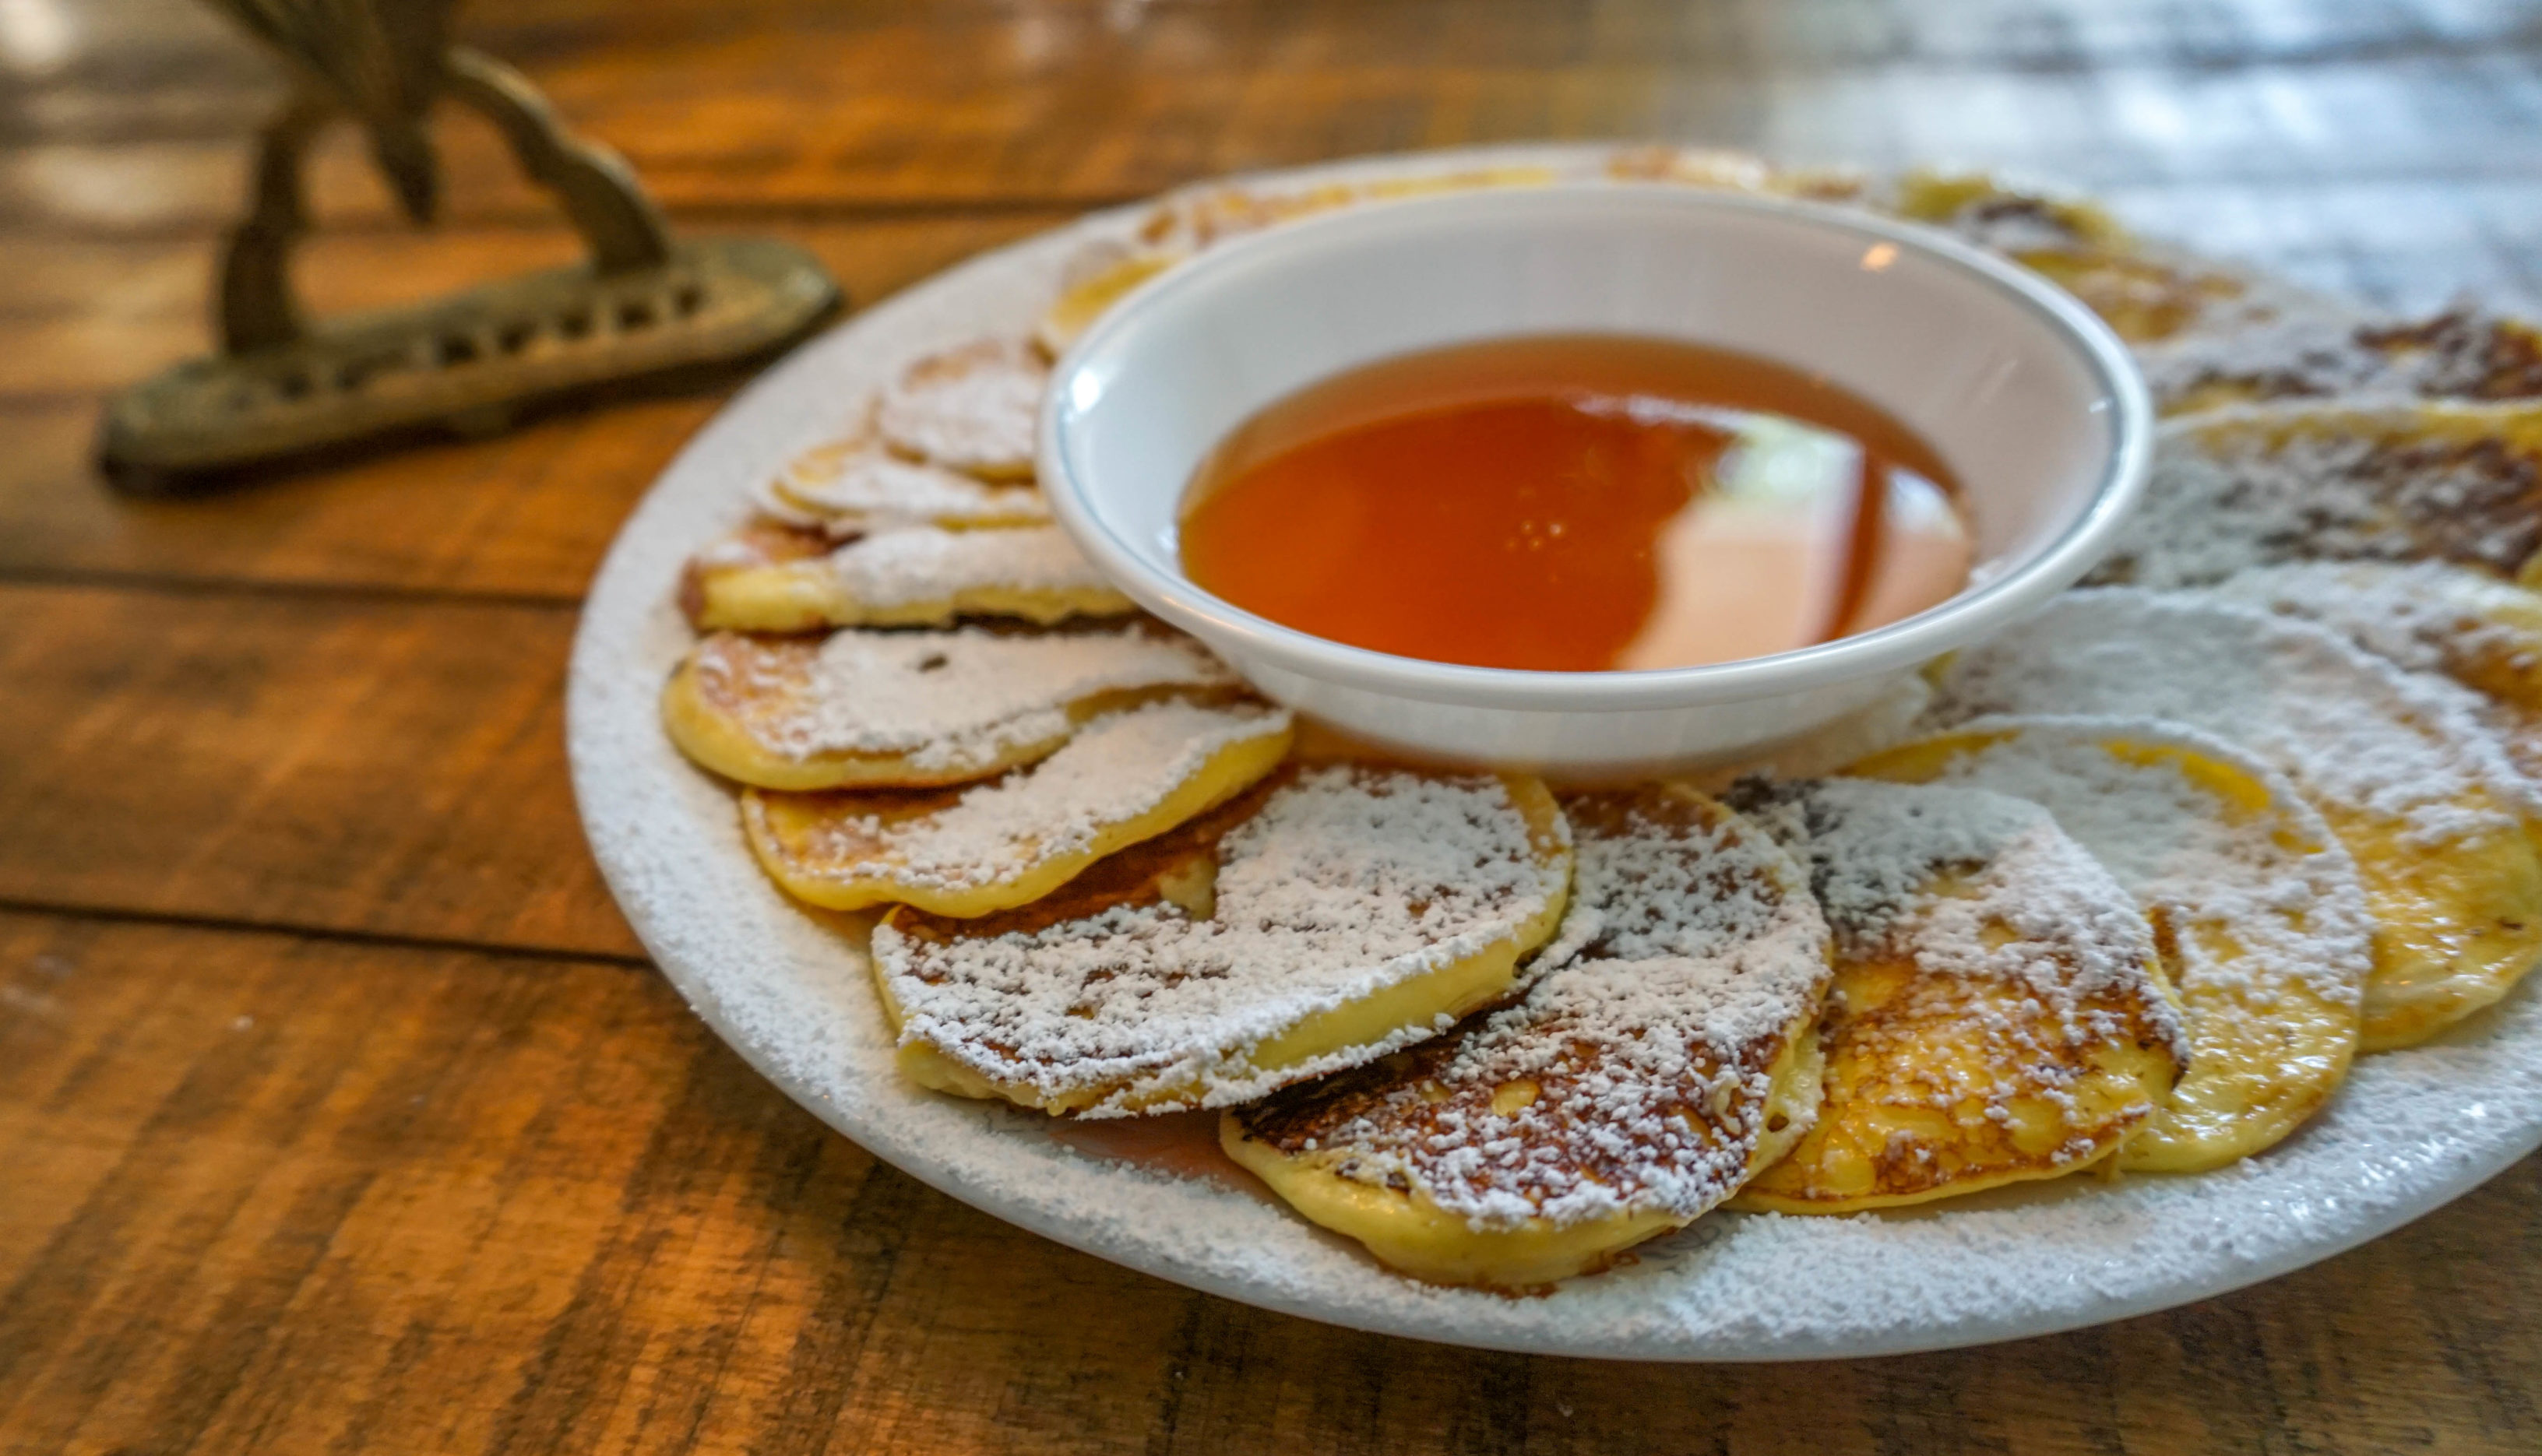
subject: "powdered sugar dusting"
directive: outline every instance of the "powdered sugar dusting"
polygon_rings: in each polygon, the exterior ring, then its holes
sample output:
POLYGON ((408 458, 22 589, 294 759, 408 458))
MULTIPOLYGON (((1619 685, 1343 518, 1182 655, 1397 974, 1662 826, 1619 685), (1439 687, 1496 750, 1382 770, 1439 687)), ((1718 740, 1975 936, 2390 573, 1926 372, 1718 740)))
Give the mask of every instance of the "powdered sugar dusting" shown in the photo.
POLYGON ((1031 343, 1020 338, 986 337, 925 357, 909 366, 880 397, 875 407, 875 426, 893 448, 954 470, 1007 478, 1031 473, 1040 397, 1048 379, 1048 366, 1031 343))
MULTIPOLYGON (((1832 1358, 2004 1340, 2144 1313, 2286 1272, 2414 1218, 2504 1169, 2542 1140, 2542 996, 2523 990, 2435 1045, 2365 1058, 2302 1136, 2216 1175, 2040 1185, 1954 1203, 1943 1216, 1833 1218, 1718 1214, 1639 1249, 1634 1264, 1528 1300, 1395 1280, 1272 1203, 1214 1182, 1159 1176, 1058 1146, 1042 1114, 926 1093, 901 1078, 860 952, 782 900, 741 846, 728 792, 688 769, 659 730, 655 690, 694 639, 664 599, 691 545, 732 525, 735 479, 767 479, 791 453, 836 431, 838 402, 877 389, 903 359, 1032 317, 1055 291, 1061 261, 1094 239, 1131 233, 1139 211, 1107 214, 980 258, 867 309, 756 380, 672 465, 615 543, 584 613, 570 679, 569 740, 576 792, 601 869, 663 973, 721 1036, 800 1104, 880 1158, 1015 1224, 1186 1285, 1307 1317, 1418 1338, 1509 1349, 1647 1359, 1832 1358)), ((1495 165, 1511 157, 1595 169, 1607 148, 1571 148, 1358 161, 1291 176, 1296 186, 1336 175, 1495 165)))
POLYGON ((2213 589, 2217 596, 2281 615, 2309 619, 2343 633, 2363 649, 2413 671, 2450 673, 2463 664, 2493 655, 2506 655, 2520 668, 2528 644, 2516 631, 2486 614, 2499 602, 2521 607, 2525 614, 2542 618, 2542 603, 2521 589, 2438 561, 2398 565, 2357 562, 2315 562, 2257 569, 2228 579, 2213 589))
MULTIPOLYGON (((1264 1073, 1248 1061, 1251 1049, 1306 1019, 1486 950, 1558 903, 1569 871, 1567 853, 1548 865, 1504 780, 1332 765, 1303 771, 1260 797, 1258 809, 1231 828, 1203 824, 1155 844, 1144 857, 1153 865, 1215 853, 1215 910, 1205 916, 1125 884, 1114 902, 1054 922, 1039 908, 974 922, 896 918, 877 929, 872 950, 904 1014, 903 1038, 922 1041, 987 1076, 1029 1085, 1047 1100, 1100 1091, 1086 1115, 1120 1115, 1162 1088, 1197 1106, 1229 1106, 1443 1030, 1423 1024, 1320 1061, 1264 1073)), ((1104 864, 1080 883, 1100 890, 1104 864)))
POLYGON ((2149 911, 2177 927, 2206 926, 2224 932, 2239 954, 2219 961, 2204 938, 2181 936, 2168 960, 2184 990, 2226 989, 2260 1000, 2276 985, 2299 983, 2325 1001, 2355 1006, 2371 963, 2371 923, 2354 862, 2289 781, 2252 755, 2214 736, 2159 722, 2122 718, 2010 718, 1980 721, 1972 729, 2002 736, 1951 759, 1937 781, 1987 790, 2040 804, 2149 911), (2114 754, 2113 741, 2134 750, 2176 749, 2232 767, 2266 787, 2271 797, 2264 812, 2238 812, 2168 760, 2114 754))
POLYGON ((1055 526, 1004 530, 949 531, 929 525, 865 536, 831 552, 827 562, 852 600, 869 609, 888 609, 948 600, 964 592, 1002 589, 1020 592, 1111 591, 1111 584, 1078 550, 1065 533, 1055 526))
POLYGON ((822 821, 794 846, 795 857, 810 871, 889 885, 904 890, 959 891, 1002 884, 1038 864, 1090 851, 1102 834, 1152 811, 1197 775, 1215 755, 1234 743, 1287 732, 1288 712, 1252 705, 1207 706, 1168 700, 1098 718, 1042 763, 962 790, 915 815, 899 811, 889 796, 860 795, 800 801, 859 806, 822 821))
POLYGON ((2031 620, 1951 662, 1933 719, 1942 726, 1991 714, 2093 714, 2165 718, 2243 745, 2286 773, 2303 793, 2399 823, 2413 841, 2433 848, 2511 824, 2506 808, 2530 813, 2531 791, 2479 720, 2477 702, 2453 684, 2407 674, 2318 627, 2195 595, 2103 589, 2067 593, 2031 620))
POLYGON ((941 777, 995 764, 1022 746, 1051 741, 1071 732, 1070 706, 1098 694, 1156 689, 1232 687, 1235 680, 1222 663, 1190 639, 1133 627, 1104 632, 998 635, 977 628, 907 632, 839 631, 822 640, 714 633, 700 643, 693 659, 704 696, 766 750, 795 760, 846 754, 901 756, 915 768, 941 777))
POLYGON ((2307 417, 2258 406, 2190 417, 2165 427, 2142 502, 2092 581, 2163 588, 2206 585, 2252 567, 2304 559, 2413 559, 2438 557, 2511 576, 2542 543, 2542 464, 2500 439, 2409 438, 2412 411, 2324 414, 2313 427, 2284 428, 2307 417))
POLYGON ((1917 722, 1930 707, 1934 693, 1928 680, 1911 671, 1888 683, 1873 701, 1791 743, 1780 746, 1762 758, 1701 771, 1694 781, 1716 790, 1750 773, 1781 778, 1812 777, 1832 773, 1855 762, 1914 736, 1917 722))
POLYGON ((2327 316, 2301 316, 2243 328, 2194 334, 2139 350, 2139 362, 2158 406, 2168 412, 2214 400, 2266 400, 2330 396, 2492 400, 2542 397, 2542 352, 2532 331, 2464 304, 2418 323, 2394 324, 2327 316))
POLYGON ((877 531, 921 525, 951 527, 1015 526, 1048 521, 1048 501, 1031 485, 996 485, 936 465, 896 455, 872 440, 861 437, 816 447, 796 457, 777 479, 774 493, 783 504, 811 514, 833 531, 877 531))
MULTIPOLYGON (((2025 999, 2012 1011, 2048 1017, 2068 1047, 2130 1036, 2113 1002, 2144 1011, 2185 1061, 2186 1040, 2169 1005, 2147 991, 2154 949, 2150 928, 2124 888, 2036 804, 1981 790, 1827 778, 1785 784, 1744 783, 1736 800, 1804 861, 1841 959, 1906 958, 1922 973, 1999 981, 2025 999), (1960 879, 1952 894, 1937 893, 1946 876, 1960 879)), ((1932 1094, 1942 1106, 1986 1089, 1956 1086, 1934 1068, 1932 1094)), ((2027 1041, 2022 1015, 2005 1015, 1993 1030, 2008 1043, 2027 1041)), ((2025 1065, 2026 1074, 2051 1075, 2050 1065, 2025 1065)))
POLYGON ((1654 1210, 1687 1220, 1716 1205, 1743 1182, 1765 1131, 1772 1068, 1795 1035, 1807 1035, 1829 974, 1828 933, 1797 867, 1763 836, 1707 801, 1656 788, 1566 800, 1579 841, 1574 914, 1597 927, 1579 958, 1545 976, 1520 1003, 1380 1066, 1287 1093, 1245 1116, 1248 1132, 1288 1151, 1343 1151, 1337 1175, 1377 1184, 1400 1177, 1478 1228, 1507 1228, 1534 1218, 1562 1223, 1654 1210), (1509 1107, 1502 1090, 1523 1084, 1531 1101, 1509 1107))
POLYGON ((2216 595, 2281 615, 2307 619, 2346 636, 2362 649, 2412 671, 2444 675, 2483 694, 2476 708, 2511 762, 2530 780, 2542 783, 2542 711, 2535 710, 2532 686, 2542 675, 2542 598, 2520 587, 2436 561, 2400 565, 2353 563, 2300 563, 2241 573, 2214 588, 2216 595))

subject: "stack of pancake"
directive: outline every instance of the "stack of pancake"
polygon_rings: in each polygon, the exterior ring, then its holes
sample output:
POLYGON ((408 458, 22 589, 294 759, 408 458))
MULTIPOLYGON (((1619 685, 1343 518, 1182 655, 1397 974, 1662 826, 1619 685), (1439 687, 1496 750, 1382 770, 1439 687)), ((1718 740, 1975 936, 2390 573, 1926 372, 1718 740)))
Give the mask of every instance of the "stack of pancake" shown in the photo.
POLYGON ((2265 1150, 2326 1103, 2355 1056, 2425 1042, 2507 994, 2542 951, 2542 333, 2466 306, 2421 321, 2390 320, 2138 241, 2091 204, 1970 176, 1787 173, 1733 154, 1633 150, 1583 166, 1620 185, 1717 186, 1834 200, 1949 228, 2069 287, 2138 349, 2167 422, 2147 506, 2096 577, 2009 634, 1932 668, 1921 710, 1734 777, 1560 794, 1526 773, 1457 773, 1354 759, 1315 740, 1194 642, 1142 616, 1071 547, 1030 478, 1034 414, 1052 354, 1130 288, 1226 238, 1325 208, 1455 186, 1525 185, 1574 175, 1543 165, 1281 190, 1200 189, 1087 249, 1040 319, 920 358, 752 498, 745 522, 691 560, 681 600, 702 637, 664 691, 667 730, 692 761, 734 784, 747 842, 778 886, 863 938, 904 1074, 925 1087, 1085 1119, 1219 1109, 1221 1146, 1293 1208, 1415 1278, 1524 1290, 1592 1271, 1718 1206, 1811 1215, 1913 1204, 2079 1171, 2196 1174, 2265 1150))

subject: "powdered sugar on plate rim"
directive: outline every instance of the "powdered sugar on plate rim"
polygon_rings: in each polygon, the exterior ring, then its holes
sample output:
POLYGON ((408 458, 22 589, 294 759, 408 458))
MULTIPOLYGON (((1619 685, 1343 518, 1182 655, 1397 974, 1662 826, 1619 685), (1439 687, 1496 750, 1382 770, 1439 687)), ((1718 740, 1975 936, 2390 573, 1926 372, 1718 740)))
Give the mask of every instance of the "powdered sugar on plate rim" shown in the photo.
MULTIPOLYGON (((2529 987, 2426 1048, 2364 1058, 2323 1115, 2275 1150, 2216 1174, 2038 1185, 1901 1214, 1823 1218, 1717 1213, 1640 1250, 1638 1263, 1527 1300, 1413 1284, 1274 1204, 1215 1181, 1177 1178, 1076 1152, 1049 1135, 1043 1115, 927 1093, 902 1080, 861 958, 834 933, 788 906, 750 860, 729 791, 684 762, 659 728, 656 694, 692 637, 672 600, 682 560, 745 515, 754 488, 803 450, 839 433, 849 407, 920 354, 981 334, 1028 328, 1079 248, 1131 230, 1147 209, 1135 205, 980 256, 889 299, 804 346, 742 392, 675 460, 626 524, 595 581, 577 637, 568 687, 568 745, 576 796, 596 856, 618 902, 666 976, 711 1028, 789 1096, 878 1157, 982 1210, 1084 1251, 1208 1292, 1337 1325, 1488 1348, 1644 1359, 1746 1360, 1842 1357, 1958 1347, 2078 1328, 2207 1297, 2322 1260, 2436 1208, 2542 1145, 2542 998, 2529 987)), ((1610 148, 1519 148, 1366 161, 1277 175, 1281 184, 1528 164, 1595 170, 1610 148)))

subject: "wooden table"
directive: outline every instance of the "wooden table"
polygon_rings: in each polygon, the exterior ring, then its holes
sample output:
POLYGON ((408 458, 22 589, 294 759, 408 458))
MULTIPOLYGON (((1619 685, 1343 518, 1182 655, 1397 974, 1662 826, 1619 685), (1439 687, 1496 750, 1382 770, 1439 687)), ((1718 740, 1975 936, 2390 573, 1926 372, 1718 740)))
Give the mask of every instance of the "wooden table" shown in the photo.
MULTIPOLYGON (((1475 1353, 1337 1331, 1184 1291, 1007 1228, 882 1166, 785 1102, 702 1030, 649 969, 587 860, 561 761, 561 670, 580 591, 621 517, 714 399, 643 403, 184 504, 135 504, 101 489, 87 456, 103 394, 204 345, 211 240, 240 202, 246 137, 279 94, 272 66, 182 0, 6 0, 0 6, 0 1450, 640 1450, 1664 1451, 2542 1450, 2542 1163, 2532 1160, 2408 1230, 2286 1278, 2172 1313, 1997 1348, 1812 1367, 1664 1368, 1475 1353)), ((2051 0, 1528 4, 1520 0, 1002 0, 855 5, 799 0, 508 0, 479 4, 466 36, 529 70, 579 127, 624 149, 682 226, 776 232, 809 245, 864 300, 1081 210, 1219 171, 1437 144, 1529 137, 1670 137, 1877 165, 1950 157, 2037 170, 2103 192, 2142 226, 2400 306, 2468 291, 2528 307, 2542 287, 2542 21, 2508 0, 2051 0)), ((319 191, 330 229, 300 273, 325 308, 377 304, 568 255, 570 243, 478 130, 451 125, 451 225, 427 240, 399 227, 348 139, 326 153, 319 191)))

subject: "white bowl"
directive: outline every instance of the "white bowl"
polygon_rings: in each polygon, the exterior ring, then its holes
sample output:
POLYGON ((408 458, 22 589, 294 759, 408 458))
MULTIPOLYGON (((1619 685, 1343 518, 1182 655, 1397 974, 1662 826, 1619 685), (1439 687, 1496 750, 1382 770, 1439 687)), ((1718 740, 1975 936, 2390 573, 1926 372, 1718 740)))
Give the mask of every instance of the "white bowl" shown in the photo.
POLYGON ((1058 519, 1098 568, 1145 608, 1206 641, 1267 695, 1357 736, 1425 756, 1593 775, 1685 767, 1757 756, 1868 705, 1919 665, 2015 622, 2093 565, 2140 489, 2150 449, 2151 405, 2124 344, 2078 302, 2034 275, 1932 231, 1819 205, 1651 185, 1588 184, 1468 192, 1346 210, 1228 244, 1170 271, 1112 309, 1059 363, 1041 420, 1038 467, 1058 519), (1331 374, 1404 352, 1488 337, 1591 330, 1679 338, 1759 355, 1824 376, 1916 428, 1960 477, 1979 560, 1970 586, 1939 606, 1876 630, 1797 651, 1716 665, 1654 671, 1567 673, 1454 666, 1372 651, 1309 635, 1235 607, 1191 583, 1178 563, 1176 508, 1199 462, 1226 433, 1269 402, 1331 374))

